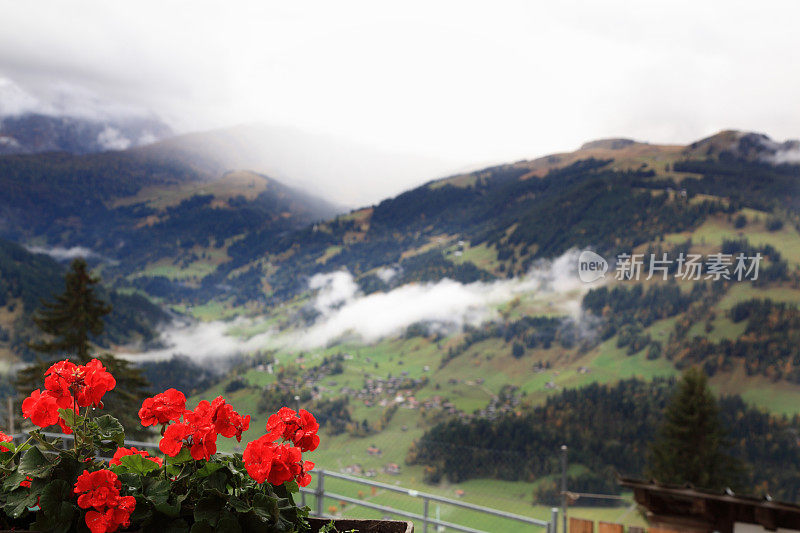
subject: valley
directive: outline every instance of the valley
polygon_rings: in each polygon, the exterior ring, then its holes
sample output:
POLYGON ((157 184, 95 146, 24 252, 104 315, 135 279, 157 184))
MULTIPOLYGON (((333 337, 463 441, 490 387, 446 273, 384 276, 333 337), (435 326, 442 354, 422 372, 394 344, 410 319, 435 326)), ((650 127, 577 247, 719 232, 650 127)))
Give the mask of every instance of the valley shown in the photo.
MULTIPOLYGON (((0 159, 0 182, 29 203, 23 218, 15 201, 0 202, 2 236, 30 246, 82 246, 99 254, 91 261, 123 313, 135 297, 138 317, 152 315, 136 334, 109 321, 107 347, 148 369, 155 386, 169 386, 170 376, 202 376, 187 385, 191 403, 222 395, 253 420, 243 442, 262 433, 268 414, 283 405, 308 407, 322 424, 323 443, 313 460, 321 467, 484 504, 533 517, 548 515, 547 489, 559 473, 555 452, 562 441, 581 439, 565 426, 547 425, 553 439, 536 452, 543 463, 520 480, 514 467, 532 452, 514 444, 498 455, 509 466, 455 480, 438 456, 417 456, 420 444, 450 424, 484 424, 486 431, 510 420, 537 417, 545 405, 560 414, 569 395, 631 383, 663 387, 690 365, 703 367, 716 394, 742 399, 751 407, 730 403, 733 410, 797 432, 800 412, 800 309, 800 240, 800 166, 770 163, 775 148, 758 136, 726 132, 686 147, 611 140, 588 143, 576 152, 498 166, 431 182, 379 203, 345 213, 338 207, 256 172, 218 169, 208 162, 190 163, 185 154, 175 158, 162 148, 77 156, 10 156, 0 159), (577 253, 588 248, 609 259, 624 253, 657 254, 762 254, 757 281, 616 280, 613 262, 605 280, 585 285, 577 277, 577 253), (96 176, 115 175, 103 188, 60 192, 59 210, 51 209, 55 192, 44 185, 40 195, 23 183, 34 175, 46 185, 85 169, 96 176)), ((62 265, 47 257, 11 248, 18 261, 48 269, 32 281, 2 261, 0 323, 9 340, 0 340, 0 352, 6 365, 28 358, 15 340, 30 334, 28 318, 37 300, 53 292, 62 265)), ((570 465, 570 481, 586 492, 613 491, 616 470, 640 476, 646 434, 636 434, 629 463, 588 463, 580 453, 570 465)), ((628 502, 620 507, 581 508, 584 516, 641 523, 628 502)), ((798 488, 752 479, 752 489, 796 501, 798 488)), ((764 450, 743 446, 739 452, 760 468, 773 468, 764 450)), ((371 502, 390 503, 391 494, 372 494, 371 502)), ((781 453, 799 454, 796 442, 781 453)))

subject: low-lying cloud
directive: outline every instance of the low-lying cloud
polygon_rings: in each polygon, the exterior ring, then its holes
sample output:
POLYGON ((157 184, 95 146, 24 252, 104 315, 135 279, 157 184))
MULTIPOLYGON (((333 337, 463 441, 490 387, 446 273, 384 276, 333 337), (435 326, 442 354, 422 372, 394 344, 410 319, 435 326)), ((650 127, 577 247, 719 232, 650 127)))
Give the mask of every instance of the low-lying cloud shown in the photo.
POLYGON ((777 151, 776 153, 772 155, 771 160, 774 164, 795 164, 800 163, 800 146, 793 148, 789 148, 777 151))
POLYGON ((31 246, 26 246, 26 249, 30 252, 36 254, 43 254, 48 255, 58 261, 67 261, 79 258, 103 258, 100 255, 88 248, 80 246, 69 247, 69 248, 59 246, 53 247, 31 246))
POLYGON ((195 360, 221 358, 263 349, 308 349, 325 346, 339 340, 370 343, 403 333, 411 324, 426 323, 448 333, 456 332, 467 325, 475 325, 499 318, 498 306, 520 296, 540 302, 549 314, 559 314, 577 319, 580 315, 582 297, 588 287, 579 280, 576 271, 578 251, 571 251, 554 260, 538 262, 526 276, 490 282, 462 283, 449 279, 426 283, 411 283, 397 287, 387 292, 378 292, 366 295, 361 292, 352 274, 344 270, 315 275, 309 279, 309 288, 315 292, 309 306, 318 314, 309 326, 283 331, 270 330, 245 338, 235 336, 232 331, 253 328, 258 330, 264 319, 241 319, 231 322, 213 322, 185 324, 162 331, 162 341, 166 347, 141 354, 122 354, 130 359, 163 360, 178 354, 186 355, 195 360))
POLYGON ((318 289, 314 306, 321 314, 310 327, 296 334, 293 344, 308 348, 323 346, 343 336, 367 342, 374 342, 382 338, 399 334, 414 323, 433 323, 453 332, 467 324, 474 325, 497 318, 497 306, 518 296, 533 293, 543 296, 561 295, 554 311, 574 316, 579 310, 582 284, 576 274, 578 252, 569 252, 553 261, 543 261, 535 265, 526 276, 505 280, 464 284, 446 278, 437 282, 407 284, 386 292, 378 292, 367 295, 361 294, 351 274, 345 271, 316 275, 311 280, 310 287, 318 289))
POLYGON ((249 353, 271 345, 274 340, 275 334, 271 332, 257 335, 245 339, 232 335, 231 331, 234 327, 248 324, 253 321, 243 319, 231 322, 222 321, 182 323, 161 330, 161 342, 165 347, 138 353, 119 353, 120 357, 137 361, 156 361, 167 360, 177 356, 186 356, 195 361, 206 361, 225 358, 235 355, 249 353))

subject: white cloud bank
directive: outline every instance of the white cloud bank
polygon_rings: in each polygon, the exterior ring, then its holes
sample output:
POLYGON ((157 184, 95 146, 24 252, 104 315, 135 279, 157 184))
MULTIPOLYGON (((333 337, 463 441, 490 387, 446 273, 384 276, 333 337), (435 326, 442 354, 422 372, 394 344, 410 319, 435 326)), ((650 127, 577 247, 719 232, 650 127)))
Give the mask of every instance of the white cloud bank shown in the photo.
POLYGON ((119 353, 120 357, 136 361, 156 361, 167 360, 179 355, 187 356, 195 362, 200 361, 226 358, 232 356, 251 352, 267 346, 274 337, 273 333, 266 333, 243 339, 230 334, 230 329, 236 325, 240 325, 245 321, 241 320, 233 322, 220 321, 182 324, 164 329, 161 334, 161 340, 165 348, 156 349, 141 353, 119 353))
POLYGON ((53 247, 31 246, 26 246, 26 249, 30 252, 36 254, 44 254, 49 256, 58 261, 66 261, 78 258, 102 257, 87 247, 77 246, 68 248, 59 246, 53 247))
POLYGON ((245 339, 234 336, 231 330, 244 326, 257 326, 262 320, 242 319, 232 322, 214 322, 183 325, 164 330, 161 341, 168 347, 139 354, 120 354, 133 360, 163 360, 179 354, 198 360, 222 358, 263 349, 292 347, 306 349, 324 346, 340 339, 354 340, 369 343, 401 333, 412 324, 425 322, 453 333, 468 324, 475 325, 498 318, 497 307, 517 297, 526 296, 541 300, 550 312, 579 317, 582 296, 589 287, 579 281, 576 270, 579 251, 571 251, 554 260, 538 262, 526 276, 505 280, 464 284, 448 279, 435 282, 406 284, 390 291, 363 295, 350 272, 342 271, 314 275, 309 281, 309 288, 317 291, 310 305, 320 314, 310 326, 285 332, 269 331, 245 339))
POLYGON ((497 317, 496 306, 522 295, 533 293, 553 296, 560 293, 560 311, 572 315, 579 310, 582 284, 576 274, 578 252, 571 251, 553 261, 544 261, 534 266, 525 277, 504 280, 464 284, 448 279, 436 282, 407 284, 387 292, 378 292, 367 295, 360 294, 351 274, 345 271, 317 275, 311 278, 310 287, 319 289, 315 301, 315 308, 322 314, 312 326, 294 335, 293 344, 305 348, 323 346, 343 336, 351 336, 368 343, 401 333, 414 323, 433 323, 451 330, 460 328, 467 324, 475 325, 497 317))

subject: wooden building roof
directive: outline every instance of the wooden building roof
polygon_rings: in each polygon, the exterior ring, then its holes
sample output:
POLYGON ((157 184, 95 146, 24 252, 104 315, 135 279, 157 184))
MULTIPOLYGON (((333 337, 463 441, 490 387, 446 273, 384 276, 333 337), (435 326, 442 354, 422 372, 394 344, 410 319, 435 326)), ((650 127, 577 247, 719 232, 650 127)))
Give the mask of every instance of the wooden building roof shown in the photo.
POLYGON ((687 486, 663 485, 655 482, 624 478, 619 478, 620 484, 633 490, 635 501, 646 509, 648 518, 652 525, 679 531, 733 533, 734 523, 757 524, 770 531, 780 528, 800 530, 800 506, 792 503, 774 501, 769 498, 760 498, 749 496, 739 496, 728 490, 722 493, 702 490, 687 486))

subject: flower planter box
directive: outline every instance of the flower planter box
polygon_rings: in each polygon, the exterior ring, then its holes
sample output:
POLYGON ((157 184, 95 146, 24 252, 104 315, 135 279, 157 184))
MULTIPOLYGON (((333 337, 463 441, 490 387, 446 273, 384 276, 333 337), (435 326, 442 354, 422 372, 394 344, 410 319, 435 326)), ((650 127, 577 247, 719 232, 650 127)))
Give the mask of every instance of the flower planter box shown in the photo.
MULTIPOLYGON (((383 520, 349 519, 334 519, 333 521, 338 531, 345 532, 354 531, 358 533, 414 533, 414 527, 412 522, 405 521, 383 520)), ((307 518, 312 527, 312 533, 319 531, 323 526, 329 523, 332 519, 312 518, 307 518)))

